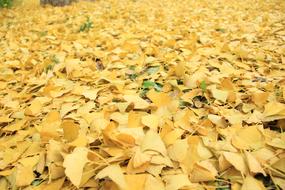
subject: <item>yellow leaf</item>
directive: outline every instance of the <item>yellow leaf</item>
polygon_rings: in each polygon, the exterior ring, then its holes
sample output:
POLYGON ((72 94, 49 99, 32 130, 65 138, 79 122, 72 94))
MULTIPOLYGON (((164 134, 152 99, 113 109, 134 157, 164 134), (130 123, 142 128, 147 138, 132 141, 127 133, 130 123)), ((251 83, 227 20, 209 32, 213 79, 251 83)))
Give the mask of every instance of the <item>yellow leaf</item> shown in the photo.
POLYGON ((17 169, 16 172, 17 170, 16 177, 16 186, 18 186, 18 187, 30 185, 31 183, 35 178, 34 174, 33 173, 33 168, 30 166, 26 166, 18 165, 17 169))
POLYGON ((146 176, 148 175, 144 174, 139 174, 135 175, 125 175, 125 179, 127 184, 127 186, 126 190, 144 190, 145 180, 146 182, 146 176))
POLYGON ((257 173, 262 173, 265 177, 266 175, 266 173, 265 172, 258 161, 252 154, 253 153, 247 152, 245 152, 246 158, 250 172, 257 173))
POLYGON ((254 103, 255 104, 260 107, 264 105, 267 101, 268 96, 269 98, 269 93, 267 92, 262 92, 260 93, 256 93, 252 94, 252 100, 254 103))
POLYGON ((247 126, 243 128, 242 128, 236 132, 232 139, 232 143, 236 148, 243 149, 257 149, 263 146, 264 144, 264 138, 262 134, 258 128, 256 127, 258 126, 247 126))
POLYGON ((186 188, 190 186, 191 186, 191 182, 189 180, 187 175, 185 174, 178 174, 174 175, 168 175, 163 177, 163 179, 165 182, 166 183, 165 190, 178 190, 182 188, 186 188))
POLYGON ((137 95, 124 95, 123 97, 129 104, 133 103, 134 104, 134 108, 137 109, 145 109, 149 107, 149 103, 137 95))
POLYGON ((147 126, 152 130, 156 131, 157 128, 159 124, 159 119, 156 115, 152 114, 147 114, 149 115, 142 116, 141 120, 143 125, 147 126))
POLYGON ((166 106, 170 104, 171 100, 170 95, 169 97, 166 93, 162 92, 156 92, 156 91, 152 89, 153 90, 151 90, 147 93, 147 97, 158 107, 166 106))
POLYGON ((165 190, 164 184, 163 183, 161 179, 160 178, 156 178, 151 175, 147 175, 147 177, 145 183, 145 189, 143 190, 165 190))
POLYGON ((244 179, 243 186, 242 184, 241 190, 266 190, 266 189, 261 181, 256 180, 256 179, 249 175, 250 176, 248 176, 244 179))
POLYGON ((61 126, 63 129, 64 134, 64 138, 69 142, 73 141, 74 140, 78 137, 79 131, 80 128, 78 124, 74 123, 74 121, 72 120, 66 120, 62 122, 61 126))
POLYGON ((102 170, 96 175, 95 179, 101 179, 107 177, 109 177, 112 181, 118 185, 121 190, 125 190, 127 188, 127 184, 122 170, 119 165, 109 165, 102 170))
POLYGON ((8 190, 8 181, 3 177, 1 177, 0 180, 0 189, 6 190, 7 188, 8 190))
POLYGON ((17 121, 14 123, 3 128, 3 131, 9 132, 7 131, 12 132, 17 131, 21 129, 25 126, 26 121, 27 122, 24 118, 23 120, 17 121))
POLYGON ((173 145, 169 146, 168 150, 168 154, 171 159, 175 161, 179 161, 179 162, 183 161, 186 155, 187 155, 188 143, 186 139, 182 139, 184 140, 176 140, 173 145))
POLYGON ((166 155, 166 149, 164 144, 161 138, 157 133, 152 130, 149 130, 146 134, 141 144, 141 147, 142 151, 151 150, 156 151, 162 154, 162 155, 166 155))
POLYGON ((272 176, 272 181, 273 179, 274 184, 278 185, 281 189, 285 189, 285 179, 283 178, 276 177, 272 176))
POLYGON ((64 176, 63 178, 62 178, 55 180, 48 184, 45 184, 42 188, 42 189, 47 190, 58 190, 62 189, 62 186, 64 182, 65 178, 64 176))
POLYGON ((178 62, 175 68, 175 72, 176 76, 181 77, 183 77, 185 72, 185 62, 178 62))
POLYGON ((195 182, 210 181, 214 180, 218 173, 216 169, 211 162, 210 162, 206 160, 205 161, 199 162, 195 164, 194 165, 193 170, 190 174, 190 178, 191 182, 195 182))
POLYGON ((168 146, 174 143, 184 132, 184 130, 177 128, 173 130, 172 130, 163 136, 163 142, 164 142, 166 146, 168 146))
POLYGON ((141 152, 139 148, 135 153, 133 157, 133 167, 136 168, 146 163, 147 161, 148 163, 151 159, 151 157, 147 154, 141 152))
POLYGON ((63 117, 69 112, 78 108, 80 106, 76 105, 72 104, 74 103, 66 103, 62 105, 61 108, 60 112, 60 116, 63 117))
POLYGON ((68 178, 69 176, 70 181, 78 188, 81 182, 82 175, 84 166, 88 161, 87 155, 88 153, 88 149, 84 147, 78 147, 74 149, 74 150, 71 154, 67 155, 66 156, 64 160, 63 165, 66 169, 65 168, 65 173, 68 178))
POLYGON ((38 100, 34 100, 34 102, 33 100, 31 104, 27 109, 26 107, 25 114, 25 115, 34 116, 38 115, 41 111, 42 109, 42 103, 38 100))
POLYGON ((13 121, 13 119, 6 116, 0 116, 0 123, 7 123, 13 121))
POLYGON ((273 138, 271 141, 267 142, 268 145, 279 148, 284 149, 285 149, 285 141, 283 139, 277 138, 273 138))
POLYGON ((236 169, 244 174, 248 173, 247 172, 247 168, 245 162, 245 161, 241 154, 237 153, 228 152, 224 152, 223 154, 226 160, 233 165, 236 169))
POLYGON ((69 143, 70 146, 80 147, 84 147, 88 144, 88 140, 86 136, 87 135, 79 134, 75 140, 69 143))
POLYGON ((95 100, 97 98, 97 94, 100 89, 92 89, 88 90, 84 90, 84 92, 82 94, 83 96, 91 100, 95 100))
POLYGON ((226 91, 215 89, 213 88, 211 91, 214 98, 221 101, 221 102, 226 103, 227 99, 229 94, 228 91, 226 91))
POLYGON ((267 103, 264 107, 264 110, 263 114, 265 118, 263 119, 266 121, 270 121, 270 116, 278 116, 279 119, 281 119, 285 118, 285 104, 284 104, 277 102, 271 102, 267 103))
POLYGON ((133 111, 131 111, 130 113, 129 111, 128 120, 128 127, 133 128, 140 127, 141 125, 141 114, 133 111))
POLYGON ((283 171, 281 172, 285 173, 285 157, 284 157, 280 159, 271 166, 278 170, 283 171))
POLYGON ((117 122, 121 125, 127 125, 128 123, 128 116, 129 115, 125 114, 119 112, 115 112, 110 115, 110 119, 111 119, 117 122))

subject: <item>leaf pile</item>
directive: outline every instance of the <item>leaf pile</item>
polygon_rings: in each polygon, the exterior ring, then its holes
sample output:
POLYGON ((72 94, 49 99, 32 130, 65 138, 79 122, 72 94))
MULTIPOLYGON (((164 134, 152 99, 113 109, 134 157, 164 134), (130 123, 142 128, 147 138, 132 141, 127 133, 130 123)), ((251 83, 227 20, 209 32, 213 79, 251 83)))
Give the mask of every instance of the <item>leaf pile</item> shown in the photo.
POLYGON ((101 0, 93 2, 81 2, 61 8, 55 7, 39 7, 35 9, 16 8, 0 11, 0 189, 43 189, 48 190, 71 189, 146 190, 205 190, 219 189, 248 190, 285 189, 285 11, 285 2, 280 0, 235 1, 229 0, 210 1, 180 0, 140 0, 134 1, 101 0))

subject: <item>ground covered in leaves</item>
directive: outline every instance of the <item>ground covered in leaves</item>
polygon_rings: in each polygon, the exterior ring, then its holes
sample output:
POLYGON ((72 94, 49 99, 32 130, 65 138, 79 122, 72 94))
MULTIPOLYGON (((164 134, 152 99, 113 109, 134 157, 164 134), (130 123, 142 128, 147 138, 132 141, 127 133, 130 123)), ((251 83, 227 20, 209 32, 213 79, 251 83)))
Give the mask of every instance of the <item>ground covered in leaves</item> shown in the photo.
POLYGON ((248 190, 285 189, 285 84, 285 1, 271 0, 266 1, 202 0, 135 0, 131 1, 111 0, 100 0, 93 2, 82 2, 61 8, 57 7, 16 8, 0 11, 0 189, 51 190, 67 189, 146 190, 248 190))

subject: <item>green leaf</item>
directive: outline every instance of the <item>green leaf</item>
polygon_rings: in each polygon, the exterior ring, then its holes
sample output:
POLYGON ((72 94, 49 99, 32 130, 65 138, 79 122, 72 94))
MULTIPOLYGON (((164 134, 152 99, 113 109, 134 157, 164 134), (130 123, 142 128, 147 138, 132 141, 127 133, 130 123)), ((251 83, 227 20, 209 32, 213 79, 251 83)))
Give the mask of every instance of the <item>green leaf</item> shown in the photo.
POLYGON ((150 75, 155 73, 159 71, 160 67, 161 66, 152 66, 148 68, 147 69, 147 73, 150 75))
POLYGON ((39 36, 42 37, 46 36, 48 33, 47 31, 41 31, 43 32, 39 32, 39 36))
POLYGON ((129 68, 129 69, 134 71, 136 67, 135 65, 131 65, 129 68))
POLYGON ((205 81, 206 80, 203 80, 200 85, 200 89, 201 88, 203 93, 205 93, 207 89, 207 85, 205 81))
POLYGON ((156 91, 160 92, 162 90, 163 86, 163 85, 159 83, 155 83, 154 88, 156 91))
POLYGON ((48 65, 47 65, 45 70, 46 72, 47 74, 49 70, 52 70, 54 65, 50 64, 48 65))
POLYGON ((223 33, 225 33, 227 31, 223 28, 217 28, 216 31, 223 33))
POLYGON ((36 186, 40 185, 43 181, 43 179, 35 179, 31 184, 32 186, 36 186))
POLYGON ((188 107, 190 107, 192 105, 188 102, 186 102, 182 100, 179 100, 179 108, 182 109, 188 107))
POLYGON ((80 32, 89 31, 92 27, 93 29, 93 20, 92 22, 88 16, 86 22, 81 25, 79 31, 80 32))
POLYGON ((55 64, 58 64, 60 62, 58 58, 57 59, 56 55, 54 55, 51 57, 51 61, 55 64))
POLYGON ((13 4, 13 0, 0 0, 0 8, 11 8, 13 4))
POLYGON ((145 88, 150 88, 155 86, 155 82, 149 81, 143 81, 143 83, 142 87, 145 88))
POLYGON ((129 78, 132 80, 134 80, 139 76, 136 74, 132 74, 130 76, 129 74, 129 78))
POLYGON ((147 89, 154 88, 155 90, 160 92, 162 90, 163 86, 162 84, 151 81, 143 81, 142 89, 143 87, 143 89, 147 89))

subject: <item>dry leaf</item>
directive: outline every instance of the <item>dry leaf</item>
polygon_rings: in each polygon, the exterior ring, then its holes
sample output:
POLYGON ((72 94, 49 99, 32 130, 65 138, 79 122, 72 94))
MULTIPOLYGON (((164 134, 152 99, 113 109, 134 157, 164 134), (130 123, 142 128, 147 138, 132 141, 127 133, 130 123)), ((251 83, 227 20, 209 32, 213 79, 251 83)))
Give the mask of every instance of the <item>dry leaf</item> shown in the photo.
POLYGON ((134 104, 134 108, 137 109, 145 109, 149 107, 149 103, 137 95, 124 95, 123 97, 129 104, 133 103, 134 104))
POLYGON ((247 167, 244 159, 240 153, 224 152, 223 155, 228 162, 232 165, 239 171, 244 174, 248 173, 247 172, 247 167))
POLYGON ((87 155, 88 153, 88 149, 84 147, 78 147, 74 149, 74 150, 71 154, 67 155, 66 156, 64 160, 63 165, 65 168, 65 173, 68 178, 69 176, 70 181, 77 187, 79 187, 83 173, 83 169, 85 165, 88 161, 87 155))
POLYGON ((61 126, 63 129, 64 134, 64 138, 69 142, 73 141, 74 140, 78 137, 79 131, 80 128, 78 124, 74 123, 74 121, 70 120, 66 120, 62 122, 61 126))
POLYGON ((33 100, 31 104, 25 111, 25 115, 34 116, 38 115, 41 111, 42 110, 42 106, 43 106, 41 102, 38 100, 34 100, 34 102, 33 100))
POLYGON ((96 175, 95 179, 101 179, 107 177, 108 177, 115 183, 119 186, 119 188, 123 190, 127 188, 127 183, 124 176, 123 172, 119 165, 109 165, 102 170, 96 175))
POLYGON ((168 175, 163 177, 163 179, 165 182, 166 183, 165 190, 177 190, 182 188, 186 188, 190 186, 191 186, 191 182, 189 180, 187 175, 183 174, 178 174, 174 175, 168 175))
POLYGON ((226 91, 216 89, 212 89, 211 91, 214 98, 218 100, 220 100, 220 101, 225 103, 227 100, 229 93, 226 91))
POLYGON ((249 152, 245 152, 246 158, 250 172, 257 173, 261 173, 265 176, 266 176, 266 172, 264 170, 261 166, 257 159, 252 155, 253 154, 249 152))
POLYGON ((157 92, 154 90, 150 90, 147 94, 147 96, 155 105, 159 107, 164 106, 166 106, 170 104, 171 100, 171 98, 165 93, 161 92, 157 92))
POLYGON ((151 150, 156 151, 162 154, 162 155, 166 155, 167 153, 165 146, 160 136, 155 132, 153 130, 149 130, 146 134, 141 144, 141 147, 142 151, 151 150))
POLYGON ((157 128, 159 124, 159 119, 156 115, 152 114, 148 115, 146 115, 141 118, 141 121, 143 125, 147 126, 151 129, 155 131, 156 131, 157 128))
POLYGON ((256 179, 251 176, 247 176, 244 180, 243 184, 241 188, 241 190, 266 190, 266 189, 261 181, 256 180, 256 179))

